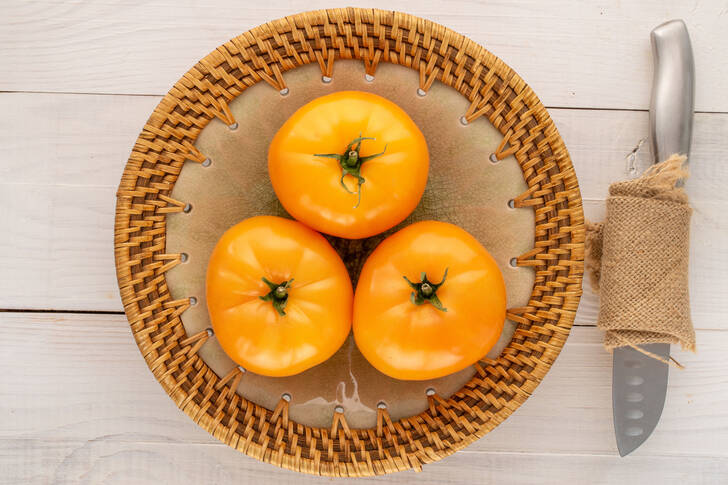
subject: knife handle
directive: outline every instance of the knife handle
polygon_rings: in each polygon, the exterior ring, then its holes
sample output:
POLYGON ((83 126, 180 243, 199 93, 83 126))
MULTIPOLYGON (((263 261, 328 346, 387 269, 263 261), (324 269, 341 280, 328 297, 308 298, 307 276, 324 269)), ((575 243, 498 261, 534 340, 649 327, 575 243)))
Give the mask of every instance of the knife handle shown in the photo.
POLYGON ((695 78, 694 62, 690 39, 685 23, 681 20, 671 20, 655 28, 651 33, 651 39, 654 63, 654 72, 652 94, 650 109, 650 135, 653 153, 657 164, 675 153, 689 155, 692 133, 694 102, 695 78))

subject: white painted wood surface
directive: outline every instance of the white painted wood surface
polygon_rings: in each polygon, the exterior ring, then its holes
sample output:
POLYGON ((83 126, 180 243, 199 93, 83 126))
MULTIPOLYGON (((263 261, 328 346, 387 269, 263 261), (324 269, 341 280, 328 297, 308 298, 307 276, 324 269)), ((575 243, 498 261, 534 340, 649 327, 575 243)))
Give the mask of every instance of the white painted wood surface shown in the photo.
MULTIPOLYGON (((18 480, 38 474, 70 481, 69 473, 88 474, 98 480, 119 473, 128 478, 148 476, 163 483, 182 476, 181 483, 193 483, 197 476, 242 473, 245 478, 264 476, 284 482, 297 480, 293 474, 267 466, 227 449, 178 410, 151 375, 138 352, 123 315, 97 315, 0 313, 0 368, 9 369, 0 385, 0 415, 7 417, 0 431, 0 470, 13 469, 18 480), (44 474, 37 467, 47 466, 46 460, 55 466, 44 474), (199 471, 186 478, 187 469, 200 467, 199 471), (108 458, 116 452, 125 458, 108 458)), ((663 476, 669 482, 689 474, 709 481, 719 471, 728 472, 728 396, 723 358, 728 341, 728 331, 699 330, 700 355, 680 355, 688 370, 671 374, 666 405, 660 424, 648 442, 626 460, 617 457, 611 418, 611 356, 601 348, 599 331, 594 327, 575 327, 564 351, 533 397, 512 417, 465 452, 426 469, 415 478, 411 472, 393 477, 393 481, 420 480, 427 482, 473 483, 474 473, 490 473, 493 483, 567 483, 584 480, 601 467, 615 472, 590 483, 611 483, 617 477, 628 478, 629 470, 643 470, 665 463, 665 456, 680 461, 680 474, 663 476), (557 475, 543 475, 538 468, 544 467, 557 475), (455 471, 464 465, 470 472, 455 471)))
MULTIPOLYGON (((162 95, 181 74, 218 44, 260 23, 298 11, 332 6, 320 0, 265 3, 222 1, 213 8, 205 2, 178 0, 100 2, 11 0, 0 5, 0 255, 0 483, 255 483, 327 483, 331 480, 305 477, 257 462, 215 441, 176 408, 146 369, 122 314, 79 314, 84 311, 121 312, 114 271, 112 243, 114 195, 123 166, 142 125, 162 95)), ((434 20, 473 38, 509 63, 530 83, 550 110, 574 160, 588 218, 600 219, 609 183, 627 176, 627 157, 646 136, 651 71, 648 31, 661 22, 679 16, 687 21, 695 51, 698 83, 691 179, 686 184, 694 207, 691 255, 692 314, 698 333, 699 354, 678 354, 688 370, 671 373, 667 403, 659 426, 644 446, 623 460, 616 455, 611 418, 611 357, 600 348, 600 333, 594 326, 598 301, 587 289, 577 316, 577 324, 559 360, 531 399, 512 417, 481 441, 417 475, 409 472, 376 479, 380 482, 465 483, 725 483, 728 476, 728 379, 724 370, 728 331, 723 302, 728 301, 728 227, 724 183, 728 178, 728 66, 727 1, 667 1, 619 2, 428 0, 417 2, 375 0, 366 5, 403 10, 434 20)), ((635 152, 639 168, 651 162, 648 143, 635 152)))
POLYGON ((7 0, 0 4, 0 19, 5 19, 0 35, 0 57, 6 61, 0 73, 0 90, 162 95, 190 67, 219 44, 252 27, 297 12, 323 8, 355 6, 400 10, 433 20, 467 36, 494 52, 526 79, 547 106, 631 109, 643 109, 648 106, 651 75, 649 31, 662 21, 683 17, 688 23, 695 50, 696 67, 699 73, 696 106, 699 111, 728 111, 728 64, 723 60, 728 47, 728 37, 724 35, 728 14, 726 1, 670 0, 614 1, 533 0, 529 1, 435 0, 351 0, 347 2, 328 2, 320 0, 288 0, 284 2, 265 2, 226 0, 215 2, 215 8, 200 0, 110 1, 91 2, 48 0, 35 1, 7 0))

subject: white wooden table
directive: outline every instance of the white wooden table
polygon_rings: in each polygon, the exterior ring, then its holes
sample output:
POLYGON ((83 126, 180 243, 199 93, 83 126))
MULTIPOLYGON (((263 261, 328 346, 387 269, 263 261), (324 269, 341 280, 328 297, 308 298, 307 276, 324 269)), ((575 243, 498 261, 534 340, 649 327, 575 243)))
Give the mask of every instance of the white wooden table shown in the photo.
MULTIPOLYGON (((299 475, 257 462, 219 443, 178 410, 146 368, 128 328, 117 291, 112 250, 115 190, 135 137, 160 98, 189 67, 220 43, 267 20, 336 3, 317 0, 274 2, 221 1, 215 8, 194 0, 140 0, 81 2, 3 0, 0 4, 0 318, 0 483, 178 484, 253 483, 323 483, 331 480, 299 475)), ((691 32, 697 67, 697 92, 691 178, 687 184, 693 206, 691 291, 699 354, 678 354, 687 370, 671 372, 667 402, 658 428, 646 443, 626 459, 617 457, 611 418, 611 357, 600 347, 601 332, 594 327, 597 299, 587 291, 564 352, 530 400, 501 426, 467 450, 425 468, 421 474, 407 472, 377 479, 381 482, 550 484, 579 483, 728 483, 728 320, 724 306, 728 298, 728 223, 726 217, 728 165, 728 1, 558 1, 460 0, 456 2, 376 0, 365 5, 401 10, 432 19, 471 37, 505 60, 528 81, 549 109, 570 151, 578 175, 588 218, 600 219, 609 182, 624 178, 630 153, 643 168, 651 161, 646 137, 651 70, 649 31, 670 18, 684 18, 691 32)))

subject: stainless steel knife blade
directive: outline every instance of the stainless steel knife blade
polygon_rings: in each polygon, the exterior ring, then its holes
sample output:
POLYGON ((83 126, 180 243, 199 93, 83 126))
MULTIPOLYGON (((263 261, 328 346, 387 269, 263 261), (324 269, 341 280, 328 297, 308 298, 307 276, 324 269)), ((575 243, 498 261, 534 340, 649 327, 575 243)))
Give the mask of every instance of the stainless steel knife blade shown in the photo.
MULTIPOLYGON (((650 435, 659 421, 664 405, 667 387, 669 366, 630 347, 621 347, 614 350, 613 363, 613 384, 612 388, 613 418, 616 440, 620 456, 625 456, 640 446, 650 435)), ((653 344, 643 345, 640 347, 667 360, 670 355, 670 344, 653 344)))
MULTIPOLYGON (((655 28, 651 34, 654 69, 652 96, 650 108, 650 137, 655 164, 675 153, 689 155, 692 136, 695 79, 693 55, 688 32, 683 20, 672 20, 655 28)), ((614 428, 620 456, 625 456, 641 445, 651 434, 659 421, 664 405, 667 388, 669 366, 630 347, 622 347, 614 350, 612 395, 614 428)), ((670 344, 649 344, 640 347, 667 360, 670 354, 670 344)))

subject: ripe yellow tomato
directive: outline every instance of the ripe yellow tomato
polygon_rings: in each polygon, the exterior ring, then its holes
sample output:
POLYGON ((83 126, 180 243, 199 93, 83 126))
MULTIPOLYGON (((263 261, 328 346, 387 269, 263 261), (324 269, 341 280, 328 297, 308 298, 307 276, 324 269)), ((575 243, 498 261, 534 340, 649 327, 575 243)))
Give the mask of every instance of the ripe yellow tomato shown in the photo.
POLYGON ((394 378, 408 380, 432 379, 456 372, 474 363, 484 356, 498 340, 503 328, 506 309, 506 295, 504 282, 496 262, 475 238, 457 226, 443 222, 425 221, 408 226, 383 241, 368 258, 361 272, 354 298, 353 330, 357 346, 370 363, 381 372, 394 378))
POLYGON ((213 250, 208 266, 206 284, 207 305, 214 332, 224 351, 236 362, 248 370, 265 376, 287 376, 299 373, 324 361, 334 354, 348 336, 351 327, 352 287, 346 268, 336 252, 322 236, 296 221, 270 216, 260 216, 245 220, 226 231, 213 250))
POLYGON ((271 182, 281 204, 294 218, 321 232, 348 239, 364 238, 383 232, 405 219, 416 207, 425 189, 429 166, 429 155, 424 137, 416 125, 403 110, 389 100, 373 94, 353 91, 342 91, 318 98, 300 108, 284 124, 276 134, 269 148, 268 161, 271 182))

